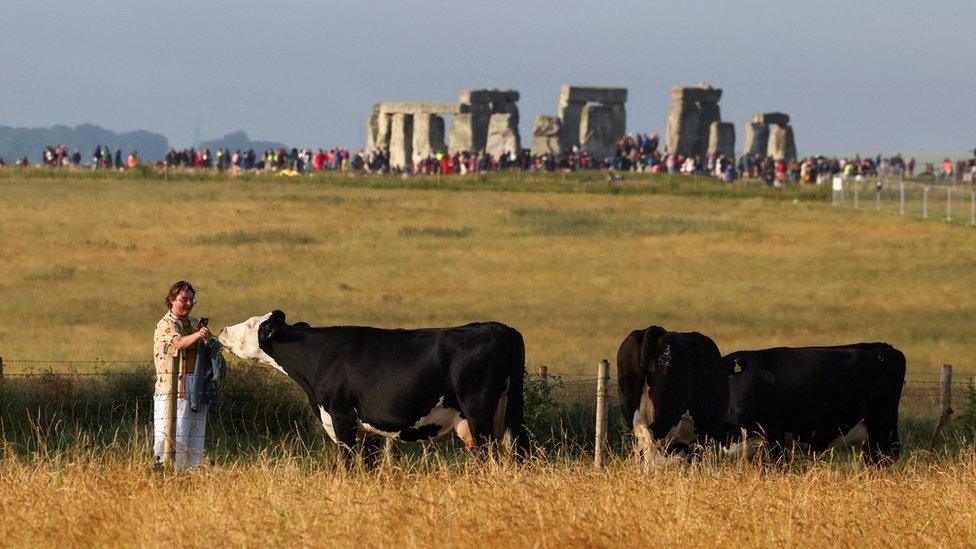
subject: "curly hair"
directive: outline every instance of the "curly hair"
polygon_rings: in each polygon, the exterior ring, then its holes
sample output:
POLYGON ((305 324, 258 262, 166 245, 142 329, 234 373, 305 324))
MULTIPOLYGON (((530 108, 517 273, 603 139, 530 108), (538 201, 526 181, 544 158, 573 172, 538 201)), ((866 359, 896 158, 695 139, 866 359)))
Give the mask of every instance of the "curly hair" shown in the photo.
POLYGON ((165 299, 165 304, 168 310, 172 308, 172 303, 181 292, 186 291, 195 296, 195 290, 189 281, 181 280, 176 282, 171 286, 165 299))

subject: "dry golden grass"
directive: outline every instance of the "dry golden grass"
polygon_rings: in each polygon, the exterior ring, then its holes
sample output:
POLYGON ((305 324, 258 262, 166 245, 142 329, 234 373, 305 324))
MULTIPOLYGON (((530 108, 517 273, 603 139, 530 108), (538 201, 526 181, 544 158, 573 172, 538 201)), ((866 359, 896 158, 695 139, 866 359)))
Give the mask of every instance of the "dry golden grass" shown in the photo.
POLYGON ((277 308, 315 325, 358 324, 407 327, 449 325, 492 318, 517 327, 525 335, 529 365, 548 364, 552 371, 590 370, 601 357, 611 357, 628 331, 656 323, 674 330, 699 330, 713 337, 723 351, 786 344, 828 344, 872 340, 888 341, 907 352, 910 371, 934 371, 945 361, 972 372, 976 347, 976 231, 956 225, 830 208, 829 204, 766 199, 711 199, 686 196, 418 190, 357 187, 355 179, 336 183, 273 180, 161 181, 102 179, 23 179, 1 178, 0 289, 5 296, 0 334, 0 352, 8 362, 19 359, 76 359, 143 360, 149 357, 149 333, 164 311, 160 301, 169 283, 184 277, 194 282, 201 294, 196 313, 211 317, 217 327, 277 308))
MULTIPOLYGON (((515 326, 525 334, 529 362, 565 372, 588 369, 601 357, 611 357, 628 331, 653 323, 710 334, 724 351, 781 344, 822 344, 883 339, 906 351, 911 371, 932 371, 944 361, 969 371, 976 348, 976 231, 946 224, 833 209, 821 203, 657 195, 573 194, 547 188, 532 193, 392 189, 324 182, 230 180, 172 181, 85 178, 0 178, 0 291, 5 296, 0 323, 0 354, 8 361, 20 359, 148 359, 150 330, 162 314, 162 293, 174 279, 189 278, 201 292, 197 313, 212 317, 215 327, 279 307, 296 319, 322 325, 347 323, 413 327, 496 319, 515 326)), ((8 449, 0 460, 0 539, 3 546, 631 546, 637 545, 956 546, 976 544, 976 455, 970 450, 937 459, 920 452, 886 470, 838 461, 773 470, 727 464, 640 472, 632 461, 613 461, 604 471, 563 457, 518 468, 438 458, 365 472, 337 469, 330 453, 266 452, 179 475, 164 475, 148 466, 148 442, 137 439, 124 449, 83 442, 71 450, 18 454, 8 449)))
POLYGON ((640 472, 632 461, 618 461, 599 471, 582 462, 537 463, 520 468, 469 463, 456 465, 435 462, 404 468, 388 467, 372 473, 338 470, 329 463, 283 458, 205 468, 186 475, 165 476, 128 457, 101 459, 81 456, 39 462, 6 460, 0 467, 0 538, 6 546, 68 545, 93 546, 454 546, 458 547, 691 545, 706 546, 745 544, 805 546, 957 546, 976 544, 976 456, 970 452, 949 463, 915 459, 887 470, 852 464, 812 464, 790 474, 728 464, 640 472))

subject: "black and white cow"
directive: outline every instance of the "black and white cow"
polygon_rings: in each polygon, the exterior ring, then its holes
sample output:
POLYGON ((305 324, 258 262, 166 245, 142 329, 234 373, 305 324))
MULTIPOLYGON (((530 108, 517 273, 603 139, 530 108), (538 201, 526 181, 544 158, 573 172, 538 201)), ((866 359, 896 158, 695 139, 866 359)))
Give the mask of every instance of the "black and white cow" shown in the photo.
POLYGON ((696 332, 686 333, 670 332, 659 326, 632 331, 620 345, 617 357, 617 368, 621 411, 634 432, 637 452, 648 462, 660 461, 663 453, 689 453, 691 444, 708 438, 715 439, 721 435, 728 403, 727 378, 721 355, 715 343, 708 337, 696 332))
POLYGON ((218 340, 233 353, 245 359, 254 359, 283 371, 302 387, 329 436, 347 450, 353 448, 358 438, 370 439, 375 435, 410 441, 437 439, 456 433, 471 449, 484 448, 492 441, 514 444, 519 456, 527 452, 528 440, 523 421, 524 341, 519 331, 496 322, 478 323, 450 328, 406 330, 348 326, 313 328, 304 323, 286 324, 285 314, 278 310, 223 329, 218 340))
POLYGON ((819 452, 850 445, 860 446, 870 461, 888 461, 897 459, 899 453, 898 410, 906 368, 904 353, 886 343, 860 343, 849 345, 828 347, 778 348, 734 352, 725 357, 729 380, 729 420, 735 426, 746 430, 750 439, 739 443, 748 447, 739 449, 747 455, 753 454, 757 441, 764 438, 771 452, 778 453, 785 449, 789 437, 797 445, 819 452))

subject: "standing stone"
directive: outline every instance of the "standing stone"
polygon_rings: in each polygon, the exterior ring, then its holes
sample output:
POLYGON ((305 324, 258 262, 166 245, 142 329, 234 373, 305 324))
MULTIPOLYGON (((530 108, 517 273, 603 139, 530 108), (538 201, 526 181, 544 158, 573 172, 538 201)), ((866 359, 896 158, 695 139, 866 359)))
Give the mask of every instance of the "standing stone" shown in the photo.
POLYGON ((719 105, 716 103, 698 103, 698 136, 694 148, 697 154, 703 154, 707 152, 710 138, 711 124, 721 121, 719 105))
POLYGON ((616 142, 619 137, 615 132, 612 109, 611 107, 602 105, 587 105, 582 109, 580 127, 580 145, 582 150, 589 152, 594 161, 598 162, 616 154, 616 142))
POLYGON ((697 107, 692 103, 680 100, 672 103, 669 109, 665 135, 667 152, 686 156, 694 154, 699 134, 699 119, 697 107))
POLYGON ((768 124, 769 136, 767 150, 767 156, 771 157, 775 160, 788 160, 787 154, 788 144, 790 133, 787 126, 776 124, 768 124))
POLYGON ((564 151, 568 151, 580 143, 580 127, 582 110, 586 103, 566 103, 559 106, 558 116, 561 120, 561 146, 564 151))
POLYGON ((546 153, 550 153, 557 156, 561 155, 560 135, 561 125, 561 121, 558 117, 552 116, 539 115, 535 119, 533 126, 533 139, 531 151, 532 155, 541 155, 546 153))
POLYGON ((729 157, 733 157, 735 153, 735 133, 734 124, 725 122, 713 122, 710 126, 710 133, 708 143, 708 153, 714 156, 723 155, 729 157))
POLYGON ((412 161, 413 115, 402 113, 394 113, 391 117, 390 148, 390 167, 403 169, 409 166, 412 161))
POLYGON ((609 109, 611 121, 612 133, 614 137, 614 141, 616 141, 626 133, 626 111, 623 103, 614 103, 606 105, 609 109))
POLYGON ((366 150, 381 150, 389 146, 391 123, 389 115, 374 112, 370 117, 367 124, 367 133, 366 150))
POLYGON ((378 121, 379 115, 374 111, 367 120, 367 131, 365 149, 367 151, 376 150, 376 136, 378 129, 378 121))
POLYGON ((469 152, 476 152, 481 149, 486 149, 487 139, 489 131, 489 124, 491 116, 491 108, 489 103, 475 103, 470 105, 469 110, 471 115, 472 147, 469 152))
POLYGON ((720 111, 718 103, 723 91, 701 83, 690 87, 674 87, 671 91, 672 103, 669 110, 666 131, 666 150, 670 153, 688 156, 705 154, 708 149, 711 124, 720 121, 720 111))
POLYGON ((412 152, 418 152, 425 156, 433 152, 443 152, 447 149, 444 145, 444 121, 442 117, 434 114, 414 114, 413 119, 412 142, 412 152))
POLYGON ((759 122, 751 122, 746 124, 745 130, 743 154, 756 155, 763 157, 767 154, 769 134, 769 128, 766 124, 759 122))
POLYGON ((798 156, 795 142, 793 130, 791 125, 786 125, 786 137, 785 158, 789 160, 794 160, 798 158, 798 156))
POLYGON ((454 115, 451 126, 448 143, 451 154, 458 152, 470 152, 474 151, 473 130, 472 117, 471 113, 462 113, 454 115))
POLYGON ((510 113, 499 113, 491 115, 489 122, 485 149, 488 154, 495 158, 499 158, 503 154, 515 152, 518 153, 521 151, 518 130, 514 122, 515 117, 510 113))

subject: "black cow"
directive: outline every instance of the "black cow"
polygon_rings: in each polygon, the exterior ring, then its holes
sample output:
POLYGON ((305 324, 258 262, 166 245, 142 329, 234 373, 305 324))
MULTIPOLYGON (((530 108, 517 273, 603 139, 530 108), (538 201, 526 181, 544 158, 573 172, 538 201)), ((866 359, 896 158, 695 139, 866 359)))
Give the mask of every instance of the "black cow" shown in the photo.
POLYGON ((728 403, 727 378, 720 351, 711 339, 697 332, 686 333, 670 332, 658 326, 632 331, 621 344, 617 357, 618 382, 620 394, 620 409, 635 434, 638 452, 646 458, 657 457, 659 451, 689 453, 691 443, 708 437, 714 439, 721 435, 728 403))
MULTIPOLYGON (((330 437, 346 449, 353 448, 359 436, 368 440, 377 435, 411 441, 443 438, 453 431, 471 448, 485 448, 489 442, 510 439, 521 456, 527 451, 528 440, 523 421, 524 341, 519 331, 496 322, 469 324, 461 327, 411 330, 345 326, 314 328, 304 323, 286 324, 284 313, 277 310, 224 329, 218 338, 223 345, 242 358, 255 359, 281 370, 301 386, 330 437)), ((367 457, 376 452, 373 445, 367 457)))
POLYGON ((797 443, 818 452, 849 445, 861 445, 870 461, 888 461, 897 459, 899 453, 898 409, 906 368, 904 354, 887 343, 860 343, 849 345, 828 347, 778 348, 734 352, 725 357, 730 389, 729 419, 733 425, 747 430, 750 437, 765 437, 772 452, 779 453, 786 447, 788 435, 797 443))

